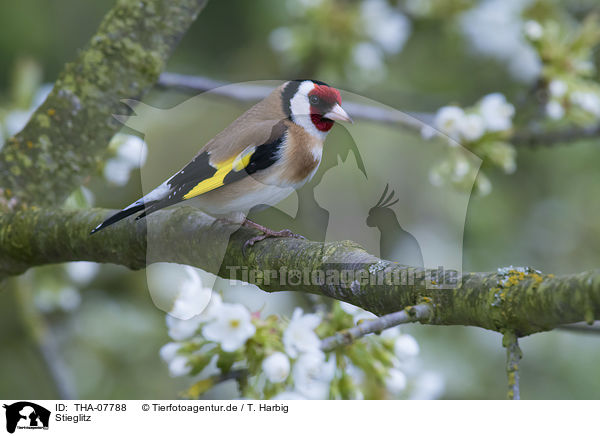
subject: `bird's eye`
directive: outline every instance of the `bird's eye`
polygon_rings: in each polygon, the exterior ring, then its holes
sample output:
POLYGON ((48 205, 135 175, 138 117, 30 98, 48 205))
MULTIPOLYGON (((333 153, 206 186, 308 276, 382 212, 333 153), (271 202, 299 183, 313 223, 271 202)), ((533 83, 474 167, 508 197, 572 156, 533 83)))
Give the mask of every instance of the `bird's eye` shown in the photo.
POLYGON ((311 95, 310 97, 309 95, 309 100, 310 104, 315 105, 319 103, 320 102, 320 98, 319 97, 315 95, 311 95))

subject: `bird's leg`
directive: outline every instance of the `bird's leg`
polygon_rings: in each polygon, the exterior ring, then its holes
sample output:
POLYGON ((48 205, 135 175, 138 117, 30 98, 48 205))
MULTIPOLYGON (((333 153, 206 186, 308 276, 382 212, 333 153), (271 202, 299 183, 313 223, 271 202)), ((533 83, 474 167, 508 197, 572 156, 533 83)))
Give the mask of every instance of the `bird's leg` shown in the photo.
POLYGON ((246 218, 242 225, 243 226, 256 229, 263 233, 263 238, 260 240, 270 237, 287 237, 304 239, 305 238, 301 235, 293 233, 290 229, 286 229, 279 231, 275 231, 252 221, 246 218))
POLYGON ((244 243, 243 250, 245 253, 245 249, 249 246, 253 246, 255 243, 270 237, 287 237, 303 239, 305 238, 302 235, 296 234, 290 230, 286 229, 279 231, 275 231, 252 221, 246 218, 242 225, 242 226, 259 230, 262 234, 253 237, 249 239, 244 243))

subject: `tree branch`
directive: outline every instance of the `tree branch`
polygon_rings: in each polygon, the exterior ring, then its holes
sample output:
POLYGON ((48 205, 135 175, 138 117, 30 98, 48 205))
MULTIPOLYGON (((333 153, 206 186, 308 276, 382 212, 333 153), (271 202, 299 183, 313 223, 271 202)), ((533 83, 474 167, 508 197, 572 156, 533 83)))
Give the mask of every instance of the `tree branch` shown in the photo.
POLYGON ((497 272, 463 273, 414 268, 383 260, 368 253, 351 241, 324 243, 296 239, 280 238, 262 241, 249 249, 246 258, 242 253, 242 244, 256 232, 218 221, 195 209, 184 207, 160 211, 150 216, 151 232, 146 236, 146 221, 124 221, 91 237, 88 232, 114 211, 96 209, 81 211, 47 210, 32 210, 0 215, 0 276, 20 274, 30 267, 44 264, 81 260, 115 263, 137 270, 155 262, 171 262, 191 265, 216 273, 221 277, 252 282, 267 292, 298 291, 322 295, 350 303, 379 315, 400 311, 409 306, 427 303, 433 308, 431 317, 424 322, 441 325, 471 325, 501 332, 512 331, 519 337, 537 332, 550 330, 560 325, 582 321, 590 322, 600 318, 600 269, 556 278, 551 274, 525 273, 513 270, 497 272), (453 289, 444 289, 442 284, 457 283, 453 289))
POLYGON ((576 141, 594 138, 600 136, 600 126, 591 126, 589 127, 573 127, 555 131, 534 131, 524 130, 516 132, 513 136, 511 142, 518 146, 524 146, 535 147, 539 146, 546 147, 576 141))
MULTIPOLYGON (((247 84, 231 84, 199 76, 194 76, 165 72, 160 77, 157 86, 163 88, 174 89, 189 93, 194 93, 210 91, 212 94, 239 101, 250 102, 257 101, 265 97, 273 89, 269 87, 247 84)), ((344 104, 353 118, 362 120, 388 124, 421 132, 424 124, 433 127, 435 114, 431 113, 404 112, 368 105, 348 102, 344 104)), ((526 147, 549 146, 600 136, 600 126, 593 126, 589 127, 573 127, 557 131, 530 131, 526 129, 516 131, 510 140, 514 145, 526 147)))
MULTIPOLYGON (((18 210, 30 210, 63 203, 67 196, 98 168, 103 159, 109 140, 121 126, 113 116, 121 109, 120 99, 140 98, 154 85, 174 48, 208 0, 119 0, 106 16, 94 36, 75 61, 66 65, 46 100, 35 112, 23 130, 7 141, 0 152, 0 213, 18 210)), ((49 325, 30 301, 22 304, 22 314, 32 338, 36 343, 62 398, 73 398, 75 394, 67 369, 63 364, 49 325)), ((20 259, 3 259, 7 270, 26 269, 20 259)), ((14 242, 19 238, 16 228, 9 225, 0 229, 1 233, 14 242)), ((30 298, 25 292, 20 298, 30 298)), ((46 249, 54 250, 47 244, 46 249)))
POLYGON ((208 0, 119 0, 114 8, 106 15, 97 32, 75 61, 66 65, 49 96, 33 115, 24 129, 5 143, 0 161, 0 209, 12 209, 34 205, 43 206, 59 204, 98 167, 111 137, 121 126, 112 115, 123 110, 120 99, 141 98, 155 83, 173 49, 208 0))
POLYGON ((321 341, 321 349, 324 351, 331 351, 339 346, 348 345, 360 338, 372 333, 380 332, 384 330, 399 325, 419 321, 426 322, 432 313, 431 307, 427 304, 420 304, 412 307, 408 307, 401 311, 385 315, 372 320, 367 320, 351 328, 337 332, 332 336, 325 338, 321 341))
POLYGON ((508 381, 508 387, 507 398, 511 400, 520 400, 519 369, 519 362, 522 357, 522 353, 518 343, 518 338, 513 331, 508 331, 504 333, 503 344, 507 351, 507 358, 506 369, 508 381))
MULTIPOLYGON (((263 99, 274 89, 272 87, 248 84, 231 84, 199 76, 194 76, 165 72, 159 76, 158 87, 176 89, 189 93, 194 93, 211 91, 211 94, 234 100, 246 102, 253 102, 263 99)), ((432 114, 406 113, 396 110, 391 110, 381 107, 373 106, 350 102, 345 102, 344 106, 354 119, 396 125, 421 132, 424 122, 432 121, 432 114)))

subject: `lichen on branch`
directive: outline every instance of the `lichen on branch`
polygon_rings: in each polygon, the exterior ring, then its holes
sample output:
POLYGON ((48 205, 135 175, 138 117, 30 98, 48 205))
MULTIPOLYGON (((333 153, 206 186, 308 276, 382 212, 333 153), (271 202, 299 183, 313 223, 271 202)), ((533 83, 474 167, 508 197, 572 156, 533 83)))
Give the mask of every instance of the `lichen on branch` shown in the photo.
POLYGON ((297 291, 325 296, 350 303, 379 315, 400 311, 410 306, 426 303, 432 308, 431 316, 419 322, 441 325, 461 325, 476 326, 499 332, 512 331, 518 337, 552 329, 560 325, 600 318, 600 270, 561 276, 545 274, 526 268, 506 268, 491 272, 458 273, 446 270, 441 277, 439 271, 415 268, 380 259, 368 253, 351 241, 325 243, 286 238, 267 239, 248 249, 246 256, 242 251, 243 243, 256 233, 245 228, 237 229, 229 224, 217 221, 196 209, 183 207, 176 209, 159 211, 153 214, 151 244, 161 250, 148 249, 148 238, 145 221, 126 220, 90 237, 89 232, 112 211, 99 209, 72 211, 54 209, 21 211, 10 214, 0 214, 0 277, 19 274, 31 267, 46 264, 81 260, 119 264, 137 270, 156 262, 170 262, 190 265, 214 272, 222 277, 253 282, 266 292, 297 291), (440 284, 455 279, 456 287, 444 288, 440 284), (223 252, 222 258, 214 256, 216 252, 223 252), (322 279, 332 275, 334 280, 322 279))
POLYGON ((139 99, 153 86, 177 43, 202 9, 207 0, 120 0, 105 17, 96 33, 74 61, 67 64, 57 79, 50 95, 32 116, 25 128, 7 141, 0 154, 0 209, 22 209, 29 206, 41 206, 58 205, 94 171, 102 160, 110 138, 121 126, 112 114, 123 112, 120 99, 139 99))

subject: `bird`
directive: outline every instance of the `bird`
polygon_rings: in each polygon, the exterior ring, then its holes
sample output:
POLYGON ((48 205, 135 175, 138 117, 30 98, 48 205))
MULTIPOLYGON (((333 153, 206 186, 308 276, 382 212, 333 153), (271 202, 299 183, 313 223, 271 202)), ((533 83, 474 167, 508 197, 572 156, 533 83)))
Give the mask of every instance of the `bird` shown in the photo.
POLYGON ((193 199, 195 206, 213 217, 230 221, 259 230, 260 234, 246 241, 244 248, 268 237, 303 237, 288 230, 275 231, 245 218, 249 211, 259 205, 274 205, 302 186, 314 176, 322 159, 324 140, 336 121, 354 122, 341 105, 341 96, 338 90, 321 81, 300 79, 287 81, 273 90, 269 95, 246 111, 201 148, 197 155, 180 170, 149 193, 108 218, 91 231, 91 235, 137 213, 136 221, 161 209, 193 199))
POLYGON ((380 253, 381 257, 406 265, 417 267, 423 267, 423 258, 420 246, 417 240, 413 235, 402 228, 395 213, 390 207, 398 203, 399 199, 394 199, 395 191, 392 190, 388 196, 389 183, 385 188, 377 204, 370 209, 366 223, 370 227, 377 227, 380 232, 380 253))

